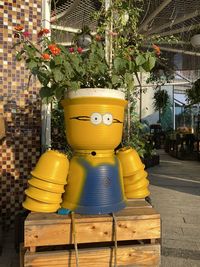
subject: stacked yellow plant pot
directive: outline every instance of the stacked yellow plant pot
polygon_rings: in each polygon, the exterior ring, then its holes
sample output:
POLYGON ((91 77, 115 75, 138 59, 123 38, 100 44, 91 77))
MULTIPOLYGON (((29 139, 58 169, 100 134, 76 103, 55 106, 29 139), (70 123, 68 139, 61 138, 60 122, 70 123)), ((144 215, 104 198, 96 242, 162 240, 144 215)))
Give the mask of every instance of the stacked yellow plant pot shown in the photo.
POLYGON ((23 207, 29 210, 39 212, 56 212, 60 208, 60 204, 62 201, 62 194, 64 191, 64 186, 67 182, 67 178, 69 165, 69 162, 65 154, 63 154, 57 151, 49 150, 44 153, 40 158, 37 164, 34 169, 31 173, 32 176, 30 180, 28 181, 29 185, 28 189, 25 190, 26 200, 22 203, 23 207))
POLYGON ((148 189, 149 182, 147 178, 148 174, 147 173, 144 169, 145 167, 140 158, 137 152, 133 149, 129 147, 125 147, 120 149, 117 151, 117 156, 120 161, 122 166, 124 183, 125 196, 130 199, 131 198, 143 198, 147 197, 150 193, 148 189))

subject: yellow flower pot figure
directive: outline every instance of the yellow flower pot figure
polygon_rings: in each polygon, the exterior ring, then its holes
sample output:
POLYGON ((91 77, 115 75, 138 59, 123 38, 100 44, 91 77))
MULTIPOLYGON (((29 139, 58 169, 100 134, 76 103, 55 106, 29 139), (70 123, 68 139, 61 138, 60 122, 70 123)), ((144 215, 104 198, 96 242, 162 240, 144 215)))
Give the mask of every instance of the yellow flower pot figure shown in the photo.
POLYGON ((119 91, 108 89, 81 89, 75 92, 71 92, 66 100, 62 103, 64 108, 67 140, 74 150, 74 155, 70 161, 68 179, 63 196, 63 201, 61 205, 64 209, 59 211, 61 214, 68 210, 84 214, 101 214, 115 212, 125 207, 126 204, 121 167, 119 160, 114 153, 114 149, 121 143, 124 115, 124 110, 127 103, 124 99, 124 94, 119 91))

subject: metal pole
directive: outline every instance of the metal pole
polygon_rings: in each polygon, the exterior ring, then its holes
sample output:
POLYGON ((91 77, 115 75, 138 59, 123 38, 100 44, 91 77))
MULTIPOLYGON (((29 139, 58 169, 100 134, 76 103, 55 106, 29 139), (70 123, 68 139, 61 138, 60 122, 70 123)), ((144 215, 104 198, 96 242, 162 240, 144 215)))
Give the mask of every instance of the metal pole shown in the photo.
MULTIPOLYGON (((41 113, 41 148, 42 152, 51 147, 51 104, 46 104, 42 102, 41 113)), ((42 27, 50 30, 50 24, 51 2, 48 0, 42 0, 42 27)))
POLYGON ((174 91, 174 84, 173 86, 173 129, 174 131, 176 127, 175 122, 175 104, 174 91))
MULTIPOLYGON (((107 26, 105 34, 105 52, 106 60, 109 65, 109 66, 111 70, 112 60, 112 35, 110 33, 112 30, 112 22, 108 25, 107 26)), ((112 1, 113 0, 105 0, 105 11, 106 11, 110 8, 112 1)))

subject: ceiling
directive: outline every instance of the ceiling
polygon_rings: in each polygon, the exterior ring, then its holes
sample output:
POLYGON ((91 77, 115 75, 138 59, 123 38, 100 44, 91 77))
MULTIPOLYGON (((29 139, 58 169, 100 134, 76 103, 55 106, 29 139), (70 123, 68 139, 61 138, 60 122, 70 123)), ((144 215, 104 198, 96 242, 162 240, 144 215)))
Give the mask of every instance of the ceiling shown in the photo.
MULTIPOLYGON (((200 48, 193 48, 190 42, 191 37, 197 32, 198 26, 200 34, 200 0, 145 0, 142 2, 138 0, 138 4, 142 5, 143 10, 140 18, 139 29, 138 27, 139 32, 148 36, 158 34, 161 36, 168 36, 173 35, 179 39, 178 43, 168 44, 164 42, 160 44, 161 49, 163 56, 167 57, 176 68, 178 70, 200 70, 200 48)), ((52 13, 51 17, 53 33, 58 42, 66 43, 72 40, 72 32, 76 32, 81 29, 83 25, 88 25, 91 29, 95 30, 95 22, 91 22, 91 14, 100 7, 99 1, 85 0, 54 0, 52 3, 52 13), (55 1, 56 3, 56 9, 55 6, 55 1)))

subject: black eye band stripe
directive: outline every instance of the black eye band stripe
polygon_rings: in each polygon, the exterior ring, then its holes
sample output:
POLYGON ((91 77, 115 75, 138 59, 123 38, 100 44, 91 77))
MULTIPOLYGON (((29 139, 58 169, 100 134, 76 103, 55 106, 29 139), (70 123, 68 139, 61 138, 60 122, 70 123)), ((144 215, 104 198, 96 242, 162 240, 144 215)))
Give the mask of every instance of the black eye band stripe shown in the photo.
POLYGON ((78 116, 76 117, 72 117, 69 119, 75 119, 85 121, 89 121, 90 119, 90 117, 88 116, 78 116))
POLYGON ((113 123, 123 123, 117 119, 113 119, 113 123))
MULTIPOLYGON (((84 121, 90 121, 90 117, 88 116, 79 116, 75 117, 71 117, 70 119, 74 119, 84 121)), ((117 119, 113 119, 113 123, 123 123, 117 119)))

